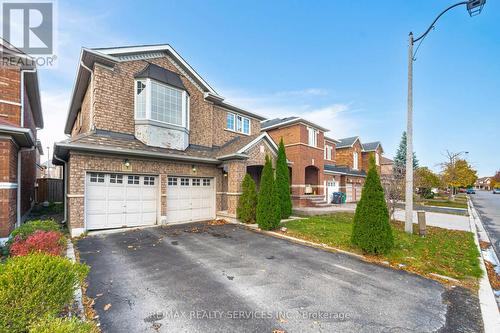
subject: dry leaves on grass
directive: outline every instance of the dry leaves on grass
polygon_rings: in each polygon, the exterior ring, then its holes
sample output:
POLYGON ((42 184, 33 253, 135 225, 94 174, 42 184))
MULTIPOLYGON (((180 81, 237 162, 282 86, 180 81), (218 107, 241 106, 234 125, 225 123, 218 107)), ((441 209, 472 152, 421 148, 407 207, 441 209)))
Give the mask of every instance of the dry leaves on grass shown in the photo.
POLYGON ((489 280, 492 288, 496 290, 500 290, 500 277, 496 272, 492 263, 486 260, 485 259, 485 264, 488 275, 489 280))

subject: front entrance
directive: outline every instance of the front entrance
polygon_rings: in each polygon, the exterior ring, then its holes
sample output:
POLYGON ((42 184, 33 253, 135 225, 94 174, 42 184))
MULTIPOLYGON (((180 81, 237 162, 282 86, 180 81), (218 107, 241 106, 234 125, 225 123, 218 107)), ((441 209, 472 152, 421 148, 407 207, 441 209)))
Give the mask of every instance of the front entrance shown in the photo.
POLYGON ((137 226, 152 225, 157 223, 157 191, 158 177, 149 175, 129 175, 109 173, 90 172, 86 174, 85 209, 85 221, 87 230, 105 229, 137 226))

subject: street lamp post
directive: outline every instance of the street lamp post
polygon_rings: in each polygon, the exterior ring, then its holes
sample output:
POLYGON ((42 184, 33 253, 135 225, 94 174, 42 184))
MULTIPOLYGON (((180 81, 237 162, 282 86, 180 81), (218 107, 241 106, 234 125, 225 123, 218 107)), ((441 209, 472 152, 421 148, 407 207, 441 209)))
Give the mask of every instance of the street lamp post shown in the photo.
POLYGON ((486 1, 487 0, 470 0, 468 1, 463 1, 450 6, 439 14, 428 28, 421 36, 414 38, 412 31, 409 35, 408 54, 408 85, 407 108, 407 130, 406 175, 405 206, 405 231, 408 233, 412 233, 413 229, 413 64, 415 55, 413 49, 414 44, 419 41, 421 42, 434 27, 439 18, 445 13, 453 8, 463 5, 465 5, 470 16, 474 16, 480 14, 486 1))

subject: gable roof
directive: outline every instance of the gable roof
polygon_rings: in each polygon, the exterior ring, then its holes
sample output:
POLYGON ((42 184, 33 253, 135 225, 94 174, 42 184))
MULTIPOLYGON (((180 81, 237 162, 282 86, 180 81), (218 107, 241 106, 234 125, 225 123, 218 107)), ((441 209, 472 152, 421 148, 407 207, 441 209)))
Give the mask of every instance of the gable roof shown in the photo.
POLYGON ((383 152, 383 149, 380 142, 379 141, 375 141, 375 142, 366 143, 362 144, 362 148, 364 152, 369 152, 378 150, 379 145, 382 149, 383 152))
POLYGON ((184 85, 179 75, 178 74, 167 69, 151 63, 149 63, 144 69, 134 75, 134 78, 150 78, 155 80, 166 84, 183 90, 187 90, 184 85))
MULTIPOLYGON (((353 146, 356 141, 360 141, 359 136, 353 136, 355 137, 351 137, 339 139, 339 143, 336 146, 336 148, 348 148, 353 146)), ((360 143, 361 145, 361 142, 360 143)))
POLYGON ((79 110, 91 76, 90 71, 96 63, 112 68, 116 64, 121 62, 137 60, 143 60, 165 56, 170 57, 181 72, 185 72, 186 75, 204 94, 205 99, 223 107, 228 108, 255 118, 259 120, 264 120, 266 118, 244 109, 235 106, 226 102, 224 98, 217 93, 169 44, 159 44, 157 45, 147 45, 101 48, 82 48, 80 55, 80 61, 78 62, 77 73, 73 88, 65 126, 65 133, 69 135, 79 110))
POLYGON ((329 141, 337 143, 341 142, 337 139, 333 139, 335 138, 325 136, 325 138, 324 136, 325 141, 329 141))
POLYGON ((303 118, 297 117, 293 116, 295 117, 278 118, 267 120, 261 122, 261 131, 266 131, 284 126, 298 123, 302 123, 308 126, 321 130, 319 131, 328 132, 329 130, 321 126, 307 120, 303 118))
POLYGON ((383 165, 391 165, 395 162, 394 161, 386 157, 382 156, 380 158, 380 164, 383 165))

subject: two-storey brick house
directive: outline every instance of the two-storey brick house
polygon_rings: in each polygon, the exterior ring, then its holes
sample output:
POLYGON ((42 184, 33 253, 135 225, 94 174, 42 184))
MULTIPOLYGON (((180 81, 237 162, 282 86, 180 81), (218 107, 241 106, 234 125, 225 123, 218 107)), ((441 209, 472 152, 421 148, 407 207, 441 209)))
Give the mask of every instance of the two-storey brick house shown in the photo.
POLYGON ((294 205, 308 205, 311 198, 317 197, 322 201, 325 194, 324 185, 325 177, 324 173, 325 143, 324 133, 328 131, 327 129, 301 118, 297 117, 291 117, 287 118, 278 118, 261 122, 261 130, 268 133, 277 144, 283 139, 288 160, 291 162, 289 167, 291 176, 291 194, 294 205))
POLYGON ((63 164, 67 202, 65 214, 72 236, 88 230, 214 219, 218 213, 235 216, 242 180, 247 171, 258 180, 267 154, 275 160, 277 148, 273 140, 260 128, 263 117, 228 103, 169 45, 89 49, 82 49, 65 129, 70 138, 55 145, 54 163, 63 164))
POLYGON ((7 237, 15 226, 19 226, 31 209, 35 199, 35 187, 40 150, 41 146, 37 141, 37 129, 43 128, 43 119, 42 115, 37 72, 31 58, 22 52, 10 48, 0 44, 2 55, 2 63, 0 67, 0 238, 7 237))

